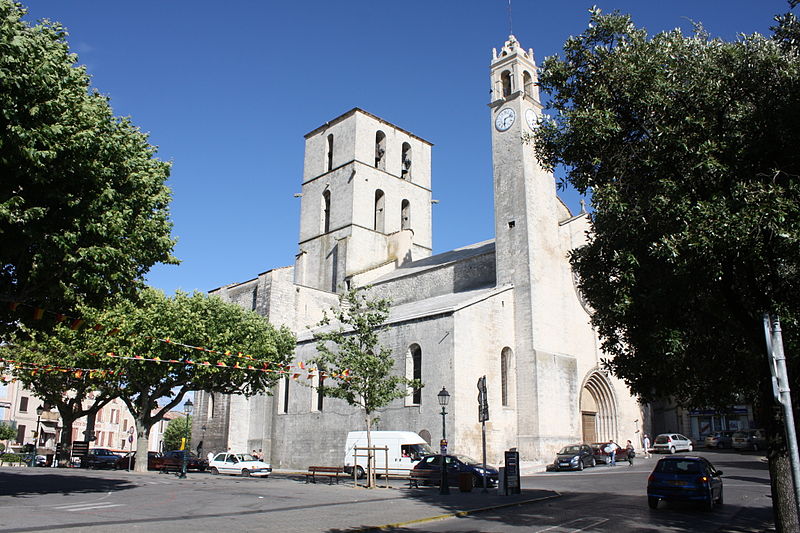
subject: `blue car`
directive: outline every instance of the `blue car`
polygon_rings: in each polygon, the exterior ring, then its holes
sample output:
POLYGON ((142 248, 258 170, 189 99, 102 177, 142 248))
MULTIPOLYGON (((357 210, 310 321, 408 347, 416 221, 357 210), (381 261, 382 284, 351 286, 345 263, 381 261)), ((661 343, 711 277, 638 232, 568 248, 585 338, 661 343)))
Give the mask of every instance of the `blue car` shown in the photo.
POLYGON ((723 492, 722 471, 718 470, 705 458, 690 456, 673 456, 659 460, 654 470, 649 477, 647 486, 648 504, 651 509, 656 509, 660 500, 673 501, 696 502, 701 503, 705 509, 712 510, 715 504, 723 504, 723 492))
MULTIPOLYGON (((488 487, 492 487, 497 486, 498 480, 498 471, 494 468, 488 465, 485 471, 483 468, 483 464, 467 456, 461 455, 446 455, 445 460, 448 467, 447 471, 448 481, 448 485, 458 486, 460 473, 468 473, 473 477, 473 487, 482 487, 484 477, 486 477, 488 487)), ((441 473, 442 455, 427 455, 421 459, 419 463, 414 467, 414 470, 430 470, 441 473)))

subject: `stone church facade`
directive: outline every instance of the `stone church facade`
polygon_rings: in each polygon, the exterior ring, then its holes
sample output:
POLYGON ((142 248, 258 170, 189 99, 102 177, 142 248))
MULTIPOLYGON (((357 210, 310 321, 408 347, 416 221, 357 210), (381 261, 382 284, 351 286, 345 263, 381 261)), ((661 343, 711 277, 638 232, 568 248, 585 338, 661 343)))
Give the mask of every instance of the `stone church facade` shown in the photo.
MULTIPOLYGON (((531 147, 522 138, 534 129, 541 111, 532 50, 524 50, 512 35, 499 52, 494 51, 490 69, 493 100, 489 103, 493 158, 495 239, 432 256, 431 191, 431 143, 356 107, 307 134, 302 189, 299 248, 294 265, 270 270, 250 280, 221 287, 211 293, 256 311, 277 325, 286 325, 298 335, 295 361, 309 361, 316 353, 309 330, 349 287, 368 287, 375 296, 391 298, 392 306, 382 343, 395 353, 395 372, 422 379, 426 387, 390 404, 380 414, 379 429, 416 431, 435 445, 441 437, 442 420, 436 395, 444 386, 451 395, 447 418, 449 449, 478 458, 481 454, 481 425, 478 420, 476 380, 485 374, 488 388, 487 460, 498 465, 505 449, 518 448, 523 461, 550 461, 558 447, 580 441, 632 440, 638 447, 645 411, 622 383, 601 370, 599 342, 575 285, 567 254, 584 242, 590 225, 585 211, 574 215, 557 197, 554 177, 538 165, 531 147)), ((346 432, 363 429, 363 414, 342 401, 320 397, 312 386, 286 378, 279 381, 272 394, 250 397, 197 393, 193 438, 206 451, 259 449, 275 468, 304 468, 312 464, 342 464, 346 432)))

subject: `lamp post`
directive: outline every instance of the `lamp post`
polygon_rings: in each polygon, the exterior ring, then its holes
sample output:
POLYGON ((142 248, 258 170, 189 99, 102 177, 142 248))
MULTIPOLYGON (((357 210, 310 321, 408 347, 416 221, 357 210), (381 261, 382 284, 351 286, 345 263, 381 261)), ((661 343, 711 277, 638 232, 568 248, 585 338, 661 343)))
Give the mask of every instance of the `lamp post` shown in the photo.
POLYGON ((40 425, 41 417, 45 409, 41 404, 36 410, 37 416, 37 422, 35 434, 34 445, 30 465, 31 467, 36 466, 36 458, 38 450, 38 446, 40 439, 39 433, 40 429, 40 425))
POLYGON ((439 403, 442 408, 441 412, 442 418, 442 440, 440 444, 442 458, 441 469, 440 494, 449 494, 449 489, 447 475, 447 471, 446 456, 447 452, 446 429, 446 407, 449 403, 450 395, 444 386, 437 396, 439 403))
POLYGON ((193 404, 191 399, 187 399, 184 405, 184 411, 186 419, 186 435, 183 452, 183 457, 181 473, 180 472, 179 478, 186 478, 187 466, 188 462, 189 446, 188 447, 190 435, 189 426, 189 418, 192 412, 193 408, 193 404))

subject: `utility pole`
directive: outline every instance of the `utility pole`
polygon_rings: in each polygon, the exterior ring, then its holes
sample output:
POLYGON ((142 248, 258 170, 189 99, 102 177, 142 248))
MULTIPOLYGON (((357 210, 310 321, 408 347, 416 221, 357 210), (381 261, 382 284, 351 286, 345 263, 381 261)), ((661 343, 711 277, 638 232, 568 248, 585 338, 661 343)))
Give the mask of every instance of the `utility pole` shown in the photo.
POLYGON ((774 315, 764 314, 764 323, 770 369, 772 377, 773 393, 775 400, 783 407, 786 436, 794 486, 795 502, 798 508, 798 514, 800 514, 800 459, 794 421, 789 382, 785 359, 779 318, 774 315))

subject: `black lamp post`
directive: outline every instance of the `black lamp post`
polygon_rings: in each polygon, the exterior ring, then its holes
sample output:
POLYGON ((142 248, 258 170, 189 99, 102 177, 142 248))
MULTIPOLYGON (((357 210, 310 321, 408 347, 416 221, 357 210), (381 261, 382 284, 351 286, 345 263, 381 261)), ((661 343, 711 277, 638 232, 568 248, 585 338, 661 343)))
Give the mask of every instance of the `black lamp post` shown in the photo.
POLYGON ((191 399, 187 399, 184 405, 184 411, 186 419, 186 435, 183 452, 183 457, 181 473, 180 472, 179 478, 186 478, 188 460, 190 432, 189 430, 190 424, 189 418, 193 409, 193 404, 191 399))
POLYGON ((30 464, 32 467, 36 465, 36 458, 38 450, 38 446, 40 441, 40 425, 41 417, 45 409, 41 404, 36 410, 37 416, 37 423, 36 427, 34 445, 30 464))
POLYGON ((450 395, 444 386, 437 396, 439 403, 442 408, 441 412, 442 418, 442 425, 443 429, 442 434, 441 450, 442 455, 441 470, 440 494, 449 494, 449 489, 447 475, 446 452, 446 409, 445 409, 449 402, 450 395))

